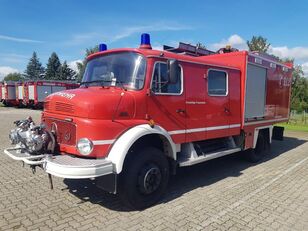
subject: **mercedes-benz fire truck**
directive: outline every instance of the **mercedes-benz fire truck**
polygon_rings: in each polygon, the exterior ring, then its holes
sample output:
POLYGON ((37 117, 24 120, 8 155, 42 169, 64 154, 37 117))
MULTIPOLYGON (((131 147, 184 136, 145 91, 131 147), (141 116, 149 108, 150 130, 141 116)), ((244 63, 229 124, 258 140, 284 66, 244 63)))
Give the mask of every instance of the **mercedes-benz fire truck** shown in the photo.
POLYGON ((162 196, 167 187, 170 174, 175 174, 178 167, 189 166, 241 151, 252 161, 257 162, 268 153, 273 135, 282 137, 273 128, 274 123, 288 121, 289 116, 292 64, 282 63, 269 55, 253 52, 223 49, 216 53, 181 42, 178 48, 165 46, 163 50, 152 50, 149 34, 142 34, 140 48, 107 49, 105 44, 100 45, 100 51, 88 57, 86 69, 80 88, 58 92, 50 95, 46 99, 40 125, 35 125, 31 118, 15 121, 16 128, 11 131, 10 138, 14 147, 6 149, 5 153, 15 160, 20 160, 33 167, 39 166, 50 175, 72 179, 95 178, 97 186, 113 193, 118 193, 125 203, 137 209, 145 208, 157 202, 162 196))

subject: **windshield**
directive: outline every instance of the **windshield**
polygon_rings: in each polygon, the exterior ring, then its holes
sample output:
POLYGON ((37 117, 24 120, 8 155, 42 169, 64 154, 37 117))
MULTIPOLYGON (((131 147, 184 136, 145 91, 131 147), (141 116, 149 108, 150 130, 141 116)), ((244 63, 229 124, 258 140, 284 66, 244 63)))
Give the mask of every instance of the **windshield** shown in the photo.
POLYGON ((141 55, 131 52, 124 52, 122 53, 115 53, 102 56, 93 59, 88 62, 86 68, 83 78, 82 83, 88 86, 118 86, 138 90, 142 89, 144 84, 146 64, 145 58, 141 55))

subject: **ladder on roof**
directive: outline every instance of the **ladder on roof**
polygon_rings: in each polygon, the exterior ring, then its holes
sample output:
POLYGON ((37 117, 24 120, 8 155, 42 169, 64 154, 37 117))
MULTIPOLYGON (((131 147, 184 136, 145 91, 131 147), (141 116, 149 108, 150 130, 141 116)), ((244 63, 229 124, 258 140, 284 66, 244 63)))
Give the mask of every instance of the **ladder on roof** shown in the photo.
POLYGON ((164 50, 175 53, 180 54, 188 55, 193 56, 204 56, 208 55, 215 54, 215 52, 197 46, 193 46, 193 45, 180 42, 178 48, 173 47, 165 45, 163 47, 164 50))

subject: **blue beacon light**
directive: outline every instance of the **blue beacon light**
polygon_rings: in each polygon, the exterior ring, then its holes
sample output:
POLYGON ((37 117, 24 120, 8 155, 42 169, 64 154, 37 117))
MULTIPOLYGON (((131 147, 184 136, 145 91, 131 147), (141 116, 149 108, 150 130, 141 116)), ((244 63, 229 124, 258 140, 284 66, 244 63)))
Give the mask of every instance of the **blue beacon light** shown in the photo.
POLYGON ((152 49, 150 41, 150 35, 146 33, 143 33, 141 36, 141 41, 140 48, 145 49, 152 49))
POLYGON ((103 43, 101 44, 99 44, 99 50, 100 52, 108 50, 107 49, 107 45, 103 43))

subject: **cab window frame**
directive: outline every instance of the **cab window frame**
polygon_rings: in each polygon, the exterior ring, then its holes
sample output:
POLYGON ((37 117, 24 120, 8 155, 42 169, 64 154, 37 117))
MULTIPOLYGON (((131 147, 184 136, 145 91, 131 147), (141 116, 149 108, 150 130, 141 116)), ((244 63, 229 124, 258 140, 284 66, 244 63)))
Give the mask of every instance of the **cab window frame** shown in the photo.
POLYGON ((183 73, 183 68, 181 64, 179 64, 180 70, 180 78, 181 82, 180 86, 181 88, 179 93, 171 93, 157 92, 153 91, 152 85, 153 86, 154 75, 155 69, 157 64, 165 64, 167 67, 167 61, 155 61, 153 65, 153 68, 151 78, 150 89, 153 94, 158 95, 176 95, 178 96, 183 94, 184 90, 184 85, 183 80, 184 82, 183 73))
POLYGON ((227 71, 213 68, 209 68, 207 71, 207 92, 209 96, 213 96, 222 97, 228 96, 229 92, 228 79, 229 75, 228 77, 228 73, 227 71), (211 94, 209 90, 210 73, 212 71, 225 73, 225 80, 226 78, 225 84, 226 90, 225 94, 211 94))

